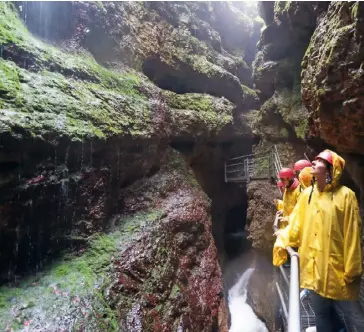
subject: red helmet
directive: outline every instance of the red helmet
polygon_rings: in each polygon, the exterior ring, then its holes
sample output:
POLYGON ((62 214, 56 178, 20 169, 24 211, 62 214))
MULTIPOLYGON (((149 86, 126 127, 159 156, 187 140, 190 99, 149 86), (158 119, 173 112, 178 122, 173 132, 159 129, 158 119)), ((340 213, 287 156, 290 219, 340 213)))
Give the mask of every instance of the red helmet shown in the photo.
POLYGON ((303 159, 298 161, 294 164, 294 171, 300 171, 304 168, 307 167, 311 167, 312 165, 310 161, 303 159))
POLYGON ((292 190, 298 187, 299 183, 300 184, 298 180, 295 178, 291 186, 290 185, 290 189, 292 189, 292 190))
POLYGON ((290 168, 282 168, 279 173, 279 177, 282 178, 292 178, 294 177, 294 173, 292 169, 290 168))
POLYGON ((320 158, 326 161, 330 164, 333 165, 333 161, 332 154, 329 150, 325 150, 323 151, 316 156, 315 160, 318 160, 316 159, 320 158))

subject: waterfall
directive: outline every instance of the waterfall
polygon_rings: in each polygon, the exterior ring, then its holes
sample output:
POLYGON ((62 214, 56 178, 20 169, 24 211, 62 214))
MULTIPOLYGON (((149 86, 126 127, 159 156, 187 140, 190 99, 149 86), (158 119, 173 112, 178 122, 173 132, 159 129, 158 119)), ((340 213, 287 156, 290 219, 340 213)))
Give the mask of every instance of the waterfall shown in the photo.
POLYGON ((269 332, 265 325, 255 314, 250 306, 246 303, 247 295, 247 288, 249 280, 254 270, 253 268, 248 268, 241 276, 237 282, 229 291, 229 308, 231 315, 231 326, 228 332, 269 332))

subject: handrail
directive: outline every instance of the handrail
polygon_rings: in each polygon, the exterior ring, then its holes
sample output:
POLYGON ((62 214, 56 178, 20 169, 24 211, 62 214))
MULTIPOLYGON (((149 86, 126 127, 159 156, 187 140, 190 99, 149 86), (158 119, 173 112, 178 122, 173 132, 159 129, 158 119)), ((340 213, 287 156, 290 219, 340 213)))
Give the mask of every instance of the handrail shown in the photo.
MULTIPOLYGON (((287 246, 286 249, 289 254, 291 258, 290 278, 289 287, 289 298, 288 321, 288 332, 301 332, 301 324, 300 301, 300 295, 299 297, 300 289, 299 261, 299 256, 297 252, 289 246, 287 246)), ((275 232, 279 230, 279 215, 276 213, 275 220, 273 225, 273 229, 275 232)), ((281 295, 279 294, 284 311, 285 305, 282 301, 281 295)))
POLYGON ((282 305, 283 313, 287 321, 289 318, 289 316, 288 311, 286 305, 284 301, 283 295, 278 283, 279 282, 276 282, 276 286, 279 297, 282 305))
POLYGON ((278 173, 281 168, 281 164, 278 152, 276 145, 273 145, 263 152, 256 153, 232 158, 225 161, 224 166, 224 173, 225 182, 248 182, 254 179, 269 179, 275 176, 278 180, 278 173), (259 161, 267 159, 268 164, 261 169, 261 166, 256 166, 266 164, 259 161), (236 176, 233 174, 237 174, 236 176))
POLYGON ((251 154, 235 157, 228 159, 231 160, 235 160, 241 158, 253 157, 259 155, 267 154, 270 150, 271 148, 265 151, 251 154))

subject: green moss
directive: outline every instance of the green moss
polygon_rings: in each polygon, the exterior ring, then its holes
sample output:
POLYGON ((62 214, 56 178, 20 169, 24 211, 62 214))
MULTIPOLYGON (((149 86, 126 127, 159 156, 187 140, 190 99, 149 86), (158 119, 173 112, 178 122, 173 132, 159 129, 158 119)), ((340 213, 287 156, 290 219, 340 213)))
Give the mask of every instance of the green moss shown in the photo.
POLYGON ((358 13, 358 9, 359 5, 356 1, 352 6, 351 9, 351 19, 354 21, 357 17, 358 13))
MULTIPOLYGON (((285 123, 291 126, 295 131, 298 138, 303 139, 305 138, 305 134, 307 130, 308 124, 308 113, 306 109, 302 104, 300 88, 300 84, 296 84, 291 91, 287 90, 279 90, 276 94, 275 102, 277 106, 277 111, 282 117, 285 123)), ((284 138, 288 136, 287 130, 285 130, 280 133, 284 138)))
POLYGON ((171 297, 173 298, 174 297, 179 293, 181 292, 181 291, 180 287, 176 284, 174 284, 171 291, 170 296, 171 297))
POLYGON ((87 137, 103 138, 119 134, 130 133, 135 136, 142 135, 148 135, 152 130, 153 123, 150 117, 149 104, 145 96, 137 94, 133 88, 136 83, 135 78, 128 75, 124 77, 120 76, 120 82, 125 79, 125 83, 118 88, 107 89, 97 84, 79 81, 65 77, 61 74, 44 71, 40 74, 30 72, 17 66, 12 62, 0 59, 0 75, 8 77, 12 75, 9 80, 14 83, 4 84, 4 88, 0 88, 7 91, 2 101, 4 110, 0 110, 0 117, 4 124, 8 125, 10 129, 20 127, 35 135, 44 135, 49 133, 55 135, 63 134, 73 138, 81 139, 87 137), (24 83, 19 83, 20 76, 24 83))
POLYGON ((140 78, 131 72, 120 73, 112 72, 97 64, 95 60, 84 53, 80 54, 71 54, 63 52, 38 40, 29 33, 15 11, 13 6, 6 3, 0 3, 0 43, 16 54, 17 63, 0 59, 0 107, 0 119, 11 133, 14 128, 23 128, 29 136, 67 135, 72 139, 82 139, 86 137, 104 138, 115 135, 130 134, 134 136, 149 136, 153 130, 153 124, 150 115, 150 108, 147 98, 139 92, 140 78), (33 66, 31 72, 24 68, 30 60, 33 66))
POLYGON ((209 95, 199 94, 176 94, 172 92, 166 91, 162 93, 166 99, 167 104, 173 109, 171 114, 172 120, 175 125, 173 129, 176 136, 180 134, 187 134, 191 135, 191 128, 194 128, 193 132, 195 135, 199 135, 209 133, 217 133, 225 126, 232 123, 232 114, 233 104, 224 98, 216 98, 209 95))
POLYGON ((16 106, 21 106, 23 102, 22 98, 19 73, 16 66, 6 66, 4 60, 0 59, 0 106, 3 107, 6 105, 6 102, 12 102, 16 106))
POLYGON ((104 9, 104 5, 103 5, 102 1, 94 1, 94 2, 99 9, 104 9))
POLYGON ((243 85, 241 85, 242 89, 244 93, 244 98, 247 98, 249 96, 254 98, 258 98, 256 91, 252 89, 247 86, 243 85))
POLYGON ((295 128, 296 133, 298 138, 305 139, 306 133, 308 129, 308 122, 307 118, 303 119, 302 119, 300 124, 297 126, 295 128))
POLYGON ((326 92, 326 90, 322 88, 320 88, 316 91, 317 97, 321 98, 321 97, 325 96, 326 92))
POLYGON ((211 78, 215 75, 221 72, 224 72, 222 68, 208 61, 205 56, 203 56, 196 54, 189 54, 182 58, 181 59, 187 63, 197 72, 205 75, 210 78, 211 78))
POLYGON ((286 12, 287 14, 290 9, 292 5, 292 1, 275 1, 274 6, 274 12, 276 16, 279 16, 285 14, 286 12))
POLYGON ((139 230, 142 225, 159 220, 162 211, 156 210, 147 212, 120 218, 116 223, 115 229, 110 234, 96 235, 89 239, 89 245, 84 254, 79 257, 68 256, 32 277, 27 278, 17 287, 4 286, 0 288, 0 329, 5 331, 8 326, 12 326, 15 331, 24 327, 24 322, 29 321, 42 327, 49 323, 51 327, 58 327, 60 313, 72 323, 73 330, 77 331, 77 326, 82 326, 91 331, 118 331, 118 325, 117 314, 110 307, 105 296, 105 290, 110 283, 109 274, 113 255, 125 249, 128 243, 137 236, 139 230), (131 225, 135 225, 133 232, 129 231, 131 225), (18 314, 14 317, 14 309, 18 314), (41 310, 43 315, 38 315, 41 310))
POLYGON ((213 97, 208 95, 198 94, 176 94, 172 92, 168 91, 164 91, 163 93, 166 98, 168 106, 172 108, 179 109, 189 109, 204 112, 214 111, 213 97))
POLYGON ((24 61, 21 65, 29 63, 28 57, 33 67, 39 70, 48 70, 54 72, 60 72, 67 76, 68 75, 97 83, 107 88, 111 88, 122 93, 139 95, 135 88, 139 83, 140 79, 136 75, 130 74, 120 75, 101 66, 91 57, 85 52, 81 52, 73 54, 64 52, 35 38, 27 29, 22 22, 13 6, 3 2, 0 5, 0 43, 4 46, 10 46, 13 52, 17 54, 20 62, 24 61), (24 54, 25 58, 21 59, 24 54))

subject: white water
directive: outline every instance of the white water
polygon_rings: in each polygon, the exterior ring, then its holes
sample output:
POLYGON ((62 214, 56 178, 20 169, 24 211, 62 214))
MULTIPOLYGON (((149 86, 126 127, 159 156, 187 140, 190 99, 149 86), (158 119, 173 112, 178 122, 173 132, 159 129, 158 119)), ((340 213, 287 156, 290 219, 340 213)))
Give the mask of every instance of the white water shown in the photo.
POLYGON ((254 270, 253 268, 248 268, 242 275, 237 282, 229 291, 229 307, 231 315, 231 326, 228 332, 269 332, 265 325, 255 314, 250 306, 246 303, 247 295, 247 288, 249 280, 254 270))

